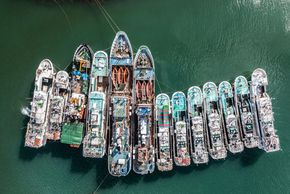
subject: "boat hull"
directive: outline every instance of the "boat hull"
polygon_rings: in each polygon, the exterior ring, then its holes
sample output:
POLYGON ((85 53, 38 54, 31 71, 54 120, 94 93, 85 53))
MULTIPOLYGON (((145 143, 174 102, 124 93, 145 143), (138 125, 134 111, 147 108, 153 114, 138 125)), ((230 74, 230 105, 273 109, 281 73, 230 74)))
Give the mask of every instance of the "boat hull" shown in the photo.
POLYGON ((68 144, 73 148, 79 148, 82 143, 84 132, 85 127, 86 127, 85 123, 85 119, 87 111, 87 106, 89 86, 89 77, 92 61, 92 51, 90 47, 85 44, 81 44, 76 50, 73 57, 73 61, 71 65, 70 82, 70 92, 68 96, 67 104, 64 113, 64 124, 62 128, 61 143, 68 144))
POLYGON ((156 96, 156 105, 155 109, 156 113, 156 146, 156 157, 157 159, 156 164, 159 171, 171 171, 173 168, 173 154, 172 135, 170 127, 170 123, 171 117, 170 119, 171 112, 170 99, 168 95, 163 93, 156 96))
POLYGON ((206 118, 206 128, 208 128, 208 148, 210 156, 215 160, 225 159, 227 156, 227 152, 226 148, 224 144, 224 137, 222 125, 220 112, 218 98, 217 86, 212 82, 208 82, 203 86, 204 106, 205 109, 204 114, 204 118, 206 118))
POLYGON ((254 114, 253 110, 251 106, 249 85, 247 79, 243 76, 238 76, 235 80, 234 86, 235 94, 235 104, 237 112, 237 115, 239 119, 239 123, 240 127, 242 130, 243 141, 246 148, 253 148, 258 147, 259 143, 259 138, 257 134, 257 131, 254 118, 254 114))
POLYGON ((98 51, 94 54, 91 68, 90 81, 89 94, 88 105, 88 109, 86 121, 86 134, 83 141, 83 156, 93 158, 101 158, 105 155, 106 151, 107 141, 107 134, 108 104, 108 95, 109 77, 110 71, 109 73, 108 55, 103 51, 98 51))
POLYGON ((43 59, 40 63, 36 71, 35 86, 33 97, 31 104, 30 119, 28 123, 25 138, 25 146, 33 148, 38 148, 43 147, 46 143, 47 139, 45 134, 49 127, 49 123, 47 115, 49 114, 50 110, 50 100, 52 96, 53 87, 54 83, 54 70, 52 62, 48 59, 43 59))
POLYGON ((133 96, 135 107, 134 113, 134 117, 136 121, 134 127, 136 127, 132 130, 134 150, 133 151, 133 169, 135 173, 143 175, 154 172, 155 168, 155 161, 154 128, 154 114, 155 92, 155 79, 154 62, 153 57, 148 47, 143 45, 138 50, 134 59, 133 65, 134 69, 133 76, 133 96))
POLYGON ((190 159, 189 144, 189 138, 188 125, 186 115, 187 108, 186 103, 186 98, 184 93, 182 92, 175 92, 172 96, 172 121, 174 129, 173 137, 173 141, 174 149, 173 148, 174 158, 175 164, 178 166, 186 166, 190 165, 191 161, 190 159))
POLYGON ((134 110, 134 102, 132 101, 133 73, 133 51, 130 42, 126 33, 120 30, 116 35, 112 43, 109 61, 111 68, 111 79, 109 87, 110 100, 109 109, 109 127, 108 164, 108 168, 110 175, 119 177, 128 175, 130 173, 132 166, 132 130, 134 127, 134 123, 132 117, 132 110, 134 110))
POLYGON ((266 87, 268 84, 268 80, 266 72, 262 69, 257 69, 252 73, 251 84, 251 88, 253 107, 256 113, 255 116, 260 138, 260 143, 259 148, 267 152, 273 152, 281 150, 279 137, 276 133, 274 126, 274 119, 273 115, 271 98, 269 96, 266 91, 266 87))
POLYGON ((237 116, 234 104, 234 96, 231 84, 226 81, 224 81, 219 84, 219 92, 220 108, 222 111, 222 122, 223 120, 225 138, 228 150, 232 153, 234 154, 242 152, 244 149, 244 145, 241 139, 241 132, 239 127, 238 122, 237 116))
POLYGON ((208 163, 209 159, 207 148, 207 141, 206 132, 203 115, 203 97, 201 89, 198 87, 194 86, 190 88, 189 89, 187 93, 188 109, 188 116, 190 127, 189 126, 190 130, 189 129, 191 140, 190 138, 191 153, 192 159, 195 164, 203 164, 208 163))

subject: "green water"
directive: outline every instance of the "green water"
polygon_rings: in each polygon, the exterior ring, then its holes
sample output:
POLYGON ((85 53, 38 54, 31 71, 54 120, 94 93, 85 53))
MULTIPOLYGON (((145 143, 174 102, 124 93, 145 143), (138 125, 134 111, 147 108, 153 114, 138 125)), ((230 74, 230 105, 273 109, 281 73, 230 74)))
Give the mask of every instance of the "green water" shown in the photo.
POLYGON ((92 193, 107 175, 97 193, 206 193, 290 193, 290 132, 289 128, 290 92, 290 2, 286 0, 218 0, 149 0, 145 1, 127 0, 108 0, 104 4, 121 29, 127 32, 135 52, 140 45, 145 44, 149 46, 155 59, 157 75, 161 85, 161 91, 171 93, 176 90, 183 90, 193 85, 201 85, 207 81, 219 82, 225 80, 232 80, 240 74, 248 76, 256 67, 263 67, 268 73, 270 82, 269 93, 274 98, 273 102, 277 127, 283 151, 276 153, 266 154, 258 150, 247 150, 241 154, 229 157, 224 161, 212 161, 206 166, 178 168, 169 173, 154 172, 154 174, 142 177, 132 173, 126 178, 113 178, 107 174, 106 160, 91 160, 82 158, 80 150, 69 149, 66 145, 56 144, 48 144, 45 148, 36 151, 23 147, 24 129, 27 122, 20 113, 21 106, 27 106, 35 74, 35 69, 43 58, 50 58, 58 67, 63 68, 69 64, 75 49, 82 41, 90 44, 93 49, 108 49, 115 35, 94 3, 63 1, 61 5, 68 16, 67 20, 59 6, 52 1, 48 3, 44 0, 2 0, 0 8, 0 51, 1 55, 0 86, 1 90, 0 103, 0 193, 92 193))

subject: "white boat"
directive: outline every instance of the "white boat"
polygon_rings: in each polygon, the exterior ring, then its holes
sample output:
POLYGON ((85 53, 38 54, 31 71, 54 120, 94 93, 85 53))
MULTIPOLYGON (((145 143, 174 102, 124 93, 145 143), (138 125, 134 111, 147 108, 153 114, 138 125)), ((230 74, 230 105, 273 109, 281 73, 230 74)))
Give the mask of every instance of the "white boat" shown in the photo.
POLYGON ((173 146, 174 160, 176 165, 179 166, 188 166, 191 164, 190 153, 189 147, 190 149, 189 140, 190 136, 188 130, 187 116, 186 114, 187 110, 186 99, 185 94, 182 92, 174 92, 171 99, 172 107, 172 123, 174 131, 173 136, 173 146))
POLYGON ((223 129, 221 121, 221 115, 219 106, 218 95, 217 86, 212 82, 208 82, 203 85, 204 106, 204 118, 206 118, 206 126, 208 129, 208 147, 209 153, 213 159, 217 160, 221 159, 225 159, 227 156, 227 151, 224 142, 224 138, 223 129))
POLYGON ((219 94, 220 108, 222 111, 222 119, 225 131, 225 140, 228 150, 232 153, 239 153, 243 151, 244 149, 244 145, 242 140, 241 139, 241 132, 239 127, 238 122, 237 116, 234 103, 234 95, 231 84, 226 81, 224 81, 219 84, 219 94))
POLYGON ((50 101, 49 126, 47 132, 46 130, 46 135, 47 139, 52 140, 58 140, 60 139, 61 129, 63 121, 63 115, 68 96, 69 82, 69 76, 67 72, 65 71, 59 71, 56 75, 52 97, 50 101))
POLYGON ((252 73, 251 84, 251 88, 253 107, 256 112, 256 119, 257 125, 259 129, 260 143, 259 148, 264 150, 267 152, 274 152, 280 150, 280 141, 278 136, 274 127, 274 118, 271 99, 267 93, 266 88, 268 84, 268 80, 266 72, 262 69, 258 68, 252 73))
POLYGON ((27 128, 25 139, 25 146, 33 148, 39 148, 45 145, 47 140, 45 134, 48 127, 48 117, 50 104, 49 104, 53 89, 54 81, 54 70, 52 62, 48 59, 43 59, 39 65, 36 71, 35 86, 33 97, 33 99, 31 103, 31 107, 30 118, 27 128))
POLYGON ((202 92, 200 88, 196 86, 192 86, 194 87, 189 88, 187 93, 188 109, 188 116, 190 128, 190 140, 191 153, 192 159, 195 164, 201 164, 208 163, 209 159, 207 148, 207 135, 204 122, 203 98, 202 92))
POLYGON ((239 76, 235 79, 234 88, 235 100, 236 112, 239 119, 240 129, 241 127, 242 133, 242 137, 244 144, 246 148, 253 148, 258 147, 259 141, 259 137, 257 133, 257 128, 255 124, 254 115, 253 108, 252 110, 250 95, 250 91, 247 79, 243 76, 239 76))

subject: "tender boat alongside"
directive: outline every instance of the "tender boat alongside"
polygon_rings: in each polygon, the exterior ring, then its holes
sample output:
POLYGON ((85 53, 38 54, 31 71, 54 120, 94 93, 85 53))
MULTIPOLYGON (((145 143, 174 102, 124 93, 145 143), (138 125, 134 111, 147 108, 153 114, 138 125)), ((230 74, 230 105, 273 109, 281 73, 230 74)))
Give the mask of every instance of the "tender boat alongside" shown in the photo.
POLYGON ((207 140, 206 131, 204 123, 203 106, 203 97, 202 92, 200 88, 196 86, 192 86, 194 87, 189 88, 187 93, 188 109, 188 116, 190 127, 190 132, 191 142, 190 140, 191 153, 192 159, 195 164, 201 164, 208 163, 209 159, 207 148, 207 140))
POLYGON ((38 148, 43 147, 46 143, 47 139, 45 134, 48 128, 48 121, 49 123, 48 115, 50 111, 50 99, 52 96, 53 87, 54 83, 54 70, 52 62, 48 59, 43 59, 39 65, 36 71, 35 85, 33 97, 31 104, 31 110, 29 113, 30 120, 29 120, 25 137, 25 146, 33 148, 38 148))
POLYGON ((120 31, 116 35, 112 45, 110 54, 111 76, 110 86, 109 90, 111 94, 109 104, 110 102, 109 119, 109 129, 108 162, 108 169, 110 174, 117 177, 124 176, 128 175, 131 170, 132 156, 132 143, 131 130, 133 125, 132 110, 133 64, 133 54, 131 45, 129 40, 125 32, 120 31))
POLYGON ((156 101, 155 113, 156 117, 156 157, 157 159, 156 164, 159 171, 171 171, 173 168, 173 153, 172 138, 170 126, 170 113, 171 115, 170 99, 168 95, 163 93, 158 95, 157 94, 156 101))
POLYGON ((244 149, 244 145, 241 139, 241 133, 239 128, 238 121, 234 104, 234 96, 231 84, 226 81, 224 81, 219 84, 219 94, 220 104, 222 112, 222 119, 225 131, 225 138, 228 150, 232 153, 239 153, 243 151, 244 149))
POLYGON ((64 110, 67 100, 68 95, 69 83, 69 76, 67 72, 65 71, 59 71, 56 75, 54 87, 53 92, 53 96, 51 99, 50 104, 49 125, 47 132, 46 130, 46 135, 47 139, 57 141, 55 140, 60 140, 61 130, 63 122, 63 118, 64 110))
POLYGON ((103 51, 97 51, 94 55, 91 70, 90 80, 89 97, 88 104, 87 125, 87 129, 86 134, 83 141, 83 156, 86 157, 97 158, 101 158, 105 155, 106 151, 107 133, 107 98, 109 79, 109 71, 108 58, 107 54, 103 51))
POLYGON ((89 77, 92 60, 92 50, 88 45, 82 44, 76 50, 74 54, 70 76, 70 91, 67 104, 65 109, 64 116, 64 123, 62 127, 61 143, 68 144, 72 147, 77 148, 81 145, 83 137, 83 132, 85 125, 85 118, 87 101, 87 97, 89 85, 89 77))
POLYGON ((187 128, 188 127, 186 121, 186 113, 187 109, 186 104, 186 98, 184 93, 182 92, 175 92, 172 96, 172 117, 174 132, 173 136, 173 140, 174 150, 173 148, 174 158, 175 164, 178 166, 186 166, 190 165, 191 161, 190 161, 189 140, 189 136, 187 128))
POLYGON ((227 156, 227 152, 226 148, 224 144, 224 137, 222 125, 221 120, 221 115, 219 108, 218 95, 217 86, 212 82, 207 82, 203 87, 204 105, 205 113, 204 118, 206 118, 206 128, 208 128, 208 147, 209 153, 213 159, 217 160, 221 159, 225 159, 227 156))
POLYGON ((239 119, 240 128, 242 129, 242 139, 246 148, 253 148, 258 147, 259 142, 259 138, 257 133, 257 129, 255 125, 253 108, 252 110, 251 103, 250 92, 248 83, 247 79, 243 76, 238 76, 235 80, 234 85, 235 103, 237 116, 239 119))
POLYGON ((257 126, 259 127, 260 143, 259 147, 267 152, 272 152, 279 151, 280 149, 280 143, 279 138, 274 127, 274 119, 273 115, 271 98, 269 96, 266 90, 266 86, 268 85, 268 80, 266 72, 262 69, 259 68, 254 71, 252 75, 251 82, 251 87, 253 107, 256 111, 256 116, 257 126))
POLYGON ((152 55, 148 47, 146 46, 141 46, 138 50, 134 60, 134 76, 133 81, 135 93, 134 91, 135 112, 134 110, 136 121, 135 127, 133 130, 133 141, 134 145, 133 152, 133 169, 135 173, 144 175, 153 172, 155 168, 155 161, 154 138, 154 113, 155 91, 155 82, 154 63, 152 55))

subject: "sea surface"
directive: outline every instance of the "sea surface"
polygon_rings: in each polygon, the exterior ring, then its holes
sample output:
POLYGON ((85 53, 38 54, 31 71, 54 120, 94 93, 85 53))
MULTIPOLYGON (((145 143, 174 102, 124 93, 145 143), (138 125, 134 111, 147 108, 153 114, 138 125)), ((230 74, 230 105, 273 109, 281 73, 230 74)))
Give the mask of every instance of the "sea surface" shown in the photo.
POLYGON ((157 89, 157 93, 166 91, 169 95, 178 90, 186 91, 190 86, 197 85, 201 86, 208 81, 220 82, 224 80, 233 81, 236 76, 241 75, 249 76, 254 69, 260 67, 267 71, 269 78, 268 92, 273 98, 277 132, 280 137, 282 151, 268 154, 256 149, 246 150, 241 154, 231 155, 224 161, 212 161, 207 165, 174 168, 173 172, 163 173, 156 171, 152 175, 139 176, 131 172, 128 177, 114 178, 107 174, 107 159, 86 159, 81 156, 81 151, 58 143, 48 143, 46 147, 38 150, 24 148, 24 137, 27 120, 20 112, 21 106, 28 106, 32 94, 35 71, 42 58, 50 58, 58 69, 63 69, 70 63, 75 49, 81 43, 88 43, 95 50, 109 50, 115 33, 94 1, 52 0, 2 0, 0 7, 0 51, 1 55, 0 74, 0 193, 6 194, 21 193, 95 193, 130 194, 145 193, 171 194, 180 193, 210 193, 265 194, 290 193, 290 38, 290 0, 142 0, 104 0, 103 5, 120 29, 126 31, 132 44, 135 53, 142 44, 149 45, 155 60, 156 72, 160 85, 157 89))

